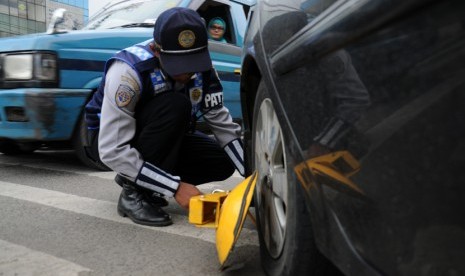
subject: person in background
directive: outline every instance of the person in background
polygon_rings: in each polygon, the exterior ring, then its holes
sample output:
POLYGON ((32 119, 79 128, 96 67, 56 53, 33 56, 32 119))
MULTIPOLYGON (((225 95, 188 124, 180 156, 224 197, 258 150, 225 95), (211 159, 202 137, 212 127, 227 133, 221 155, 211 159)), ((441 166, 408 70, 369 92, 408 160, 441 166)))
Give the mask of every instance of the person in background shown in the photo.
POLYGON ((195 185, 216 181, 222 181, 231 176, 236 169, 244 176, 243 153, 241 138, 241 127, 233 121, 228 109, 223 104, 223 89, 216 71, 213 67, 208 48, 208 37, 204 22, 197 12, 189 9, 176 7, 163 12, 158 18, 154 27, 153 39, 129 47, 119 52, 107 61, 102 82, 90 101, 86 106, 86 121, 88 128, 88 146, 86 150, 90 159, 102 162, 117 173, 115 180, 122 188, 117 207, 118 214, 124 217, 129 217, 135 223, 152 226, 164 226, 172 224, 171 218, 161 207, 168 205, 165 197, 173 197, 179 205, 187 209, 191 197, 202 193, 195 185), (195 129, 196 122, 201 116, 208 125, 217 139, 211 138, 195 129))
POLYGON ((227 42, 224 36, 226 28, 226 24, 224 20, 223 19, 219 17, 214 17, 216 18, 211 19, 208 25, 208 35, 209 39, 216 41, 222 42, 226 43, 227 42))

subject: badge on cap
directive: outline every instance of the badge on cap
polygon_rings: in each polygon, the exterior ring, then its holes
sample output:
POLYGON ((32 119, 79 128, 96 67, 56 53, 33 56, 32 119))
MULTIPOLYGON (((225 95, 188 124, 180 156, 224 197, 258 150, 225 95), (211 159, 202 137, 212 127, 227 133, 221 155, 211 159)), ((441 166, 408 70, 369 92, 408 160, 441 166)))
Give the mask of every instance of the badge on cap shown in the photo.
POLYGON ((195 35, 193 31, 189 30, 184 30, 179 34, 178 39, 179 44, 184 48, 189 48, 193 46, 195 42, 195 35))

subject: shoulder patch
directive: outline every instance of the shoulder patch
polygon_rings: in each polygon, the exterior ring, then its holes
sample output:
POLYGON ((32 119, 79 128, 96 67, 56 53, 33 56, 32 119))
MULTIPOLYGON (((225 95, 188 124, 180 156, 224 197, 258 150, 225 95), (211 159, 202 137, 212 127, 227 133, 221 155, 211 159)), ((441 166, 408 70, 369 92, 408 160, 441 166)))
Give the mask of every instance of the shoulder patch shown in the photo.
POLYGON ((122 108, 123 107, 127 106, 133 99, 135 95, 135 93, 132 89, 132 88, 126 85, 120 85, 117 90, 117 91, 115 95, 115 101, 118 107, 122 108))

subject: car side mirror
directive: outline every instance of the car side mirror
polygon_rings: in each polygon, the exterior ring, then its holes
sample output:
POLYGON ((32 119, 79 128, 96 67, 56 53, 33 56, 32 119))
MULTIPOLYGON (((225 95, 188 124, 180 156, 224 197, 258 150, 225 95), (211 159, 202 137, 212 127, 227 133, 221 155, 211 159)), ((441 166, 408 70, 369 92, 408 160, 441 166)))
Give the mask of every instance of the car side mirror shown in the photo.
POLYGON ((65 22, 65 18, 67 11, 67 10, 63 8, 59 8, 54 11, 50 23, 47 29, 47 34, 52 34, 68 32, 66 31, 68 30, 61 28, 64 24, 65 22))

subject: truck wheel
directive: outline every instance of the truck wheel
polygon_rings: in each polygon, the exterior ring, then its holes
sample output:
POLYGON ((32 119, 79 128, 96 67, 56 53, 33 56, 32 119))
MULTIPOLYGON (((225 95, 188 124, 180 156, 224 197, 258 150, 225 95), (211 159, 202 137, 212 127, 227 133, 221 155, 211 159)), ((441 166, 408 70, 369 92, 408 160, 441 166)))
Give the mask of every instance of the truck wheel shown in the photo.
POLYGON ((41 144, 40 143, 32 142, 18 143, 11 141, 1 141, 0 144, 0 152, 6 155, 14 155, 25 154, 29 154, 40 148, 41 144))
POLYGON ((282 130, 268 92, 262 82, 259 87, 254 109, 252 140, 252 160, 258 175, 254 198, 255 203, 262 267, 268 275, 322 275, 328 261, 319 252, 315 244, 310 217, 306 207, 303 189, 297 180, 290 165, 291 158, 287 144, 282 134, 282 130))
POLYGON ((86 145, 87 135, 87 128, 85 122, 84 116, 82 115, 75 130, 73 135, 72 142, 73 148, 79 160, 85 165, 90 168, 95 169, 102 171, 110 171, 110 169, 102 163, 94 161, 87 157, 84 147, 86 145))

